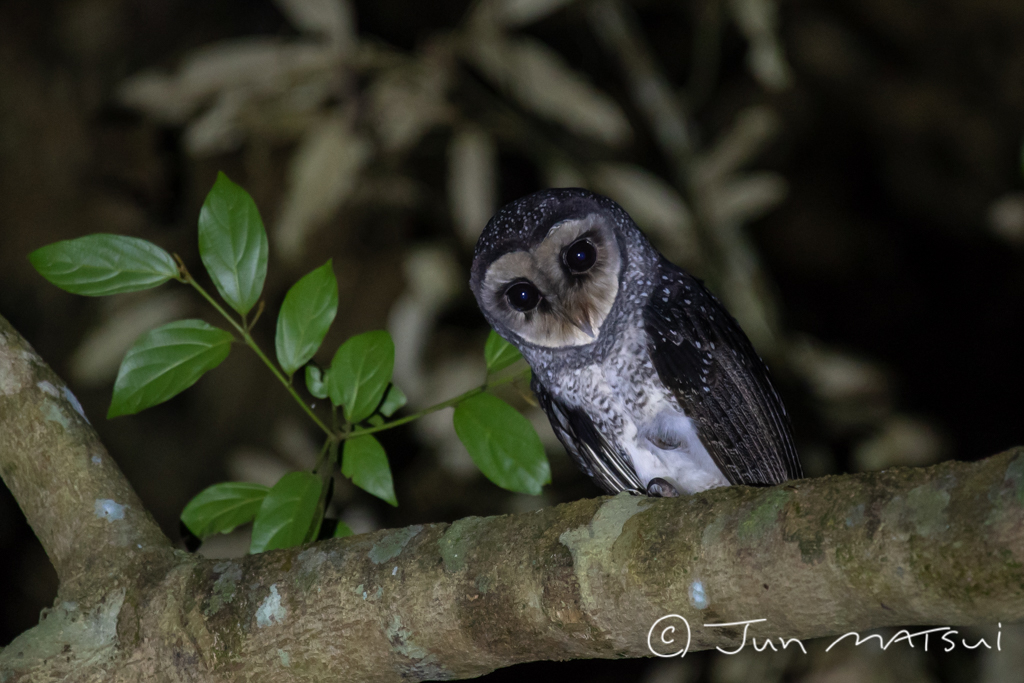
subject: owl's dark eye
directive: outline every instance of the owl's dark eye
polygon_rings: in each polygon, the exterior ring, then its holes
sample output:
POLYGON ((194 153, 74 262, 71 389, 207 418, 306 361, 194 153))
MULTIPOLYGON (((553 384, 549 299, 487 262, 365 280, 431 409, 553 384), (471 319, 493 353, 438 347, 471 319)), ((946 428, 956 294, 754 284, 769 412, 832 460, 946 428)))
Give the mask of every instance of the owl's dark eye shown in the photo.
POLYGON ((541 297, 539 290, 532 284, 528 282, 518 282, 507 288, 505 292, 505 297, 511 307, 521 312, 526 312, 536 308, 540 301, 541 297))
POLYGON ((597 258, 597 251, 593 243, 588 239, 584 238, 576 241, 569 245, 562 253, 562 260, 572 275, 579 275, 585 273, 593 267, 597 258))

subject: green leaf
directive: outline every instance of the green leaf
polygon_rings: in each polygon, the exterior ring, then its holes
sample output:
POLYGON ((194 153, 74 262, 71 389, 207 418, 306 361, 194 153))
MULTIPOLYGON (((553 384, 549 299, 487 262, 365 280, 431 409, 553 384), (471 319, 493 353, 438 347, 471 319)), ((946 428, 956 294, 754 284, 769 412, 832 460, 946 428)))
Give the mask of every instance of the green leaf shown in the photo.
POLYGON ((305 375, 306 385, 310 394, 319 399, 325 399, 328 395, 328 390, 327 383, 329 375, 328 371, 325 371, 314 365, 307 365, 305 369, 305 375))
POLYGON ((373 435, 368 434, 347 439, 344 443, 342 467, 342 474, 351 479, 355 485, 396 507, 398 503, 394 491, 392 477, 385 450, 373 435))
POLYGON ((225 482, 208 487, 193 498, 185 507, 181 514, 181 520, 191 532, 201 539, 217 533, 229 533, 237 526, 252 521, 270 489, 260 484, 241 482, 225 482))
POLYGON ((291 547, 302 544, 314 523, 321 487, 321 480, 316 476, 304 470, 285 474, 267 494, 255 518, 250 548, 250 553, 257 553, 269 550, 291 547))
POLYGON ((157 286, 179 275, 178 268, 173 258, 163 249, 143 239, 111 234, 95 234, 76 239, 58 242, 35 250, 28 257, 33 267, 51 283, 69 292, 89 296, 102 296, 143 290, 157 286))
POLYGON ((391 378, 394 362, 394 345, 388 332, 382 329, 357 335, 347 340, 337 351, 332 361, 328 379, 329 395, 334 406, 344 406, 345 419, 351 423, 357 423, 369 417, 380 404, 391 378))
POLYGON ((485 344, 484 353, 488 373, 493 373, 505 368, 522 358, 518 349, 504 339, 493 330, 491 330, 485 344))
POLYGON ((193 384, 206 372, 216 367, 227 357, 233 337, 229 332, 212 326, 201 320, 191 319, 170 323, 142 335, 129 350, 122 361, 115 384, 111 404, 108 410, 107 418, 135 413, 168 400, 193 384))
POLYGON ((350 536, 354 533, 350 527, 346 524, 340 520, 338 520, 332 538, 340 538, 350 536))
POLYGON ((405 406, 408 400, 405 394, 395 385, 391 383, 380 409, 380 413, 385 417, 391 417, 396 411, 405 406))
POLYGON ((372 426, 381 426, 386 422, 386 418, 391 416, 398 410, 406 404, 408 400, 404 393, 396 385, 391 384, 380 407, 379 411, 371 415, 366 421, 372 426))
POLYGON ((506 402, 490 394, 481 393, 464 400, 456 406, 453 418, 455 431, 477 465, 486 477, 498 486, 512 491, 537 495, 544 484, 550 483, 550 468, 540 438, 527 419, 506 402))
POLYGON ((311 359, 320 346, 336 314, 338 306, 338 286, 330 259, 325 264, 309 273, 292 286, 286 294, 277 322, 276 347, 278 362, 289 377, 311 359))
POLYGON ((250 194, 221 172, 201 208, 198 224, 200 256, 222 298, 239 314, 246 315, 259 300, 267 272, 268 244, 266 232, 258 210, 250 194))

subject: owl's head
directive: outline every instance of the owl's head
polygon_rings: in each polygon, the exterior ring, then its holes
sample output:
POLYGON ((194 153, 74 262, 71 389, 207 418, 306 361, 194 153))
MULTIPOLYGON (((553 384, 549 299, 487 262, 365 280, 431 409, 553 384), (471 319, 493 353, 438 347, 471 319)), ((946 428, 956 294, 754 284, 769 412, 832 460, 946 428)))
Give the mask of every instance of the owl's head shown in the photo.
POLYGON ((616 298, 625 257, 625 247, 620 235, 623 225, 633 226, 625 212, 611 200, 582 189, 553 189, 534 193, 502 207, 486 226, 476 246, 470 284, 480 307, 491 324, 506 336, 511 333, 527 343, 550 348, 587 345, 595 342, 616 298))

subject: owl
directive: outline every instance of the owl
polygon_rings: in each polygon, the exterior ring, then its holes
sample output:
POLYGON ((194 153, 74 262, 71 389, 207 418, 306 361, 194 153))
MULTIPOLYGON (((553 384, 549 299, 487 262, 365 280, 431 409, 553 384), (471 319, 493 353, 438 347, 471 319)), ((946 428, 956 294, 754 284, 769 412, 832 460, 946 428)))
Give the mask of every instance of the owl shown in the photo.
POLYGON ((486 226, 475 248, 470 284, 483 315, 497 332, 519 349, 533 370, 531 386, 561 443, 581 470, 609 494, 623 491, 654 496, 675 496, 733 484, 772 485, 803 476, 787 414, 769 378, 768 370, 735 320, 702 282, 667 260, 651 245, 627 213, 612 200, 582 189, 549 189, 529 195, 502 207, 486 226))

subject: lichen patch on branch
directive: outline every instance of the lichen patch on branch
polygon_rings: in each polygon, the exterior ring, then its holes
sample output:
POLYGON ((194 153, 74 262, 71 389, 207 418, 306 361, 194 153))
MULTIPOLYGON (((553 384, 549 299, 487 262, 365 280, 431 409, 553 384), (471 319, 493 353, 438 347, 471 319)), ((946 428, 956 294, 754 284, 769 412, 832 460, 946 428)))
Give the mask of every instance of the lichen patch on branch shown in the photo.
POLYGON ((595 574, 605 571, 611 563, 610 555, 612 547, 621 534, 625 523, 632 517, 644 509, 643 503, 649 499, 624 493, 608 499, 595 513, 590 523, 580 527, 564 531, 559 537, 559 541, 568 548, 573 557, 575 571, 583 604, 589 612, 599 606, 603 597, 592 582, 595 574))
POLYGON ((270 585, 270 593, 257 610, 255 614, 257 626, 261 628, 275 624, 283 624, 287 616, 287 608, 282 605, 281 597, 276 584, 270 585))
POLYGON ((367 555, 375 564, 381 564, 397 557, 408 543, 413 538, 423 529, 423 525, 416 525, 402 529, 397 530, 385 536, 373 546, 367 555))
MULTIPOLYGON (((126 595, 125 589, 119 588, 108 593, 93 609, 84 610, 75 602, 63 601, 51 609, 44 610, 39 625, 16 638, 3 652, 18 657, 21 661, 44 660, 51 658, 73 658, 75 665, 82 666, 101 664, 115 656, 118 618, 126 595)), ((0 680, 7 680, 3 663, 0 659, 0 680)))
POLYGON ((789 499, 791 494, 783 489, 778 489, 769 493, 738 526, 737 535, 741 541, 753 542, 761 539, 775 527, 779 514, 789 499))
POLYGON ((111 522, 124 519, 125 515, 125 510, 127 506, 119 504, 112 500, 108 499, 96 499, 94 508, 96 516, 100 518, 105 519, 111 522))
POLYGON ((234 599, 238 584, 242 578, 242 571, 240 566, 233 562, 227 561, 216 564, 212 570, 219 575, 213 586, 212 593, 207 608, 203 611, 207 618, 218 613, 223 607, 232 603, 234 599))
MULTIPOLYGON (((31 367, 25 360, 23 353, 20 354, 16 338, 13 343, 4 332, 0 330, 0 396, 11 396, 18 393, 31 383, 32 378, 31 367)), ((35 358, 34 354, 28 354, 30 358, 35 358)))
POLYGON ((454 521, 438 541, 438 546, 446 571, 450 573, 458 572, 464 569, 467 556, 474 544, 480 541, 478 537, 478 531, 485 519, 480 517, 469 517, 454 521))

